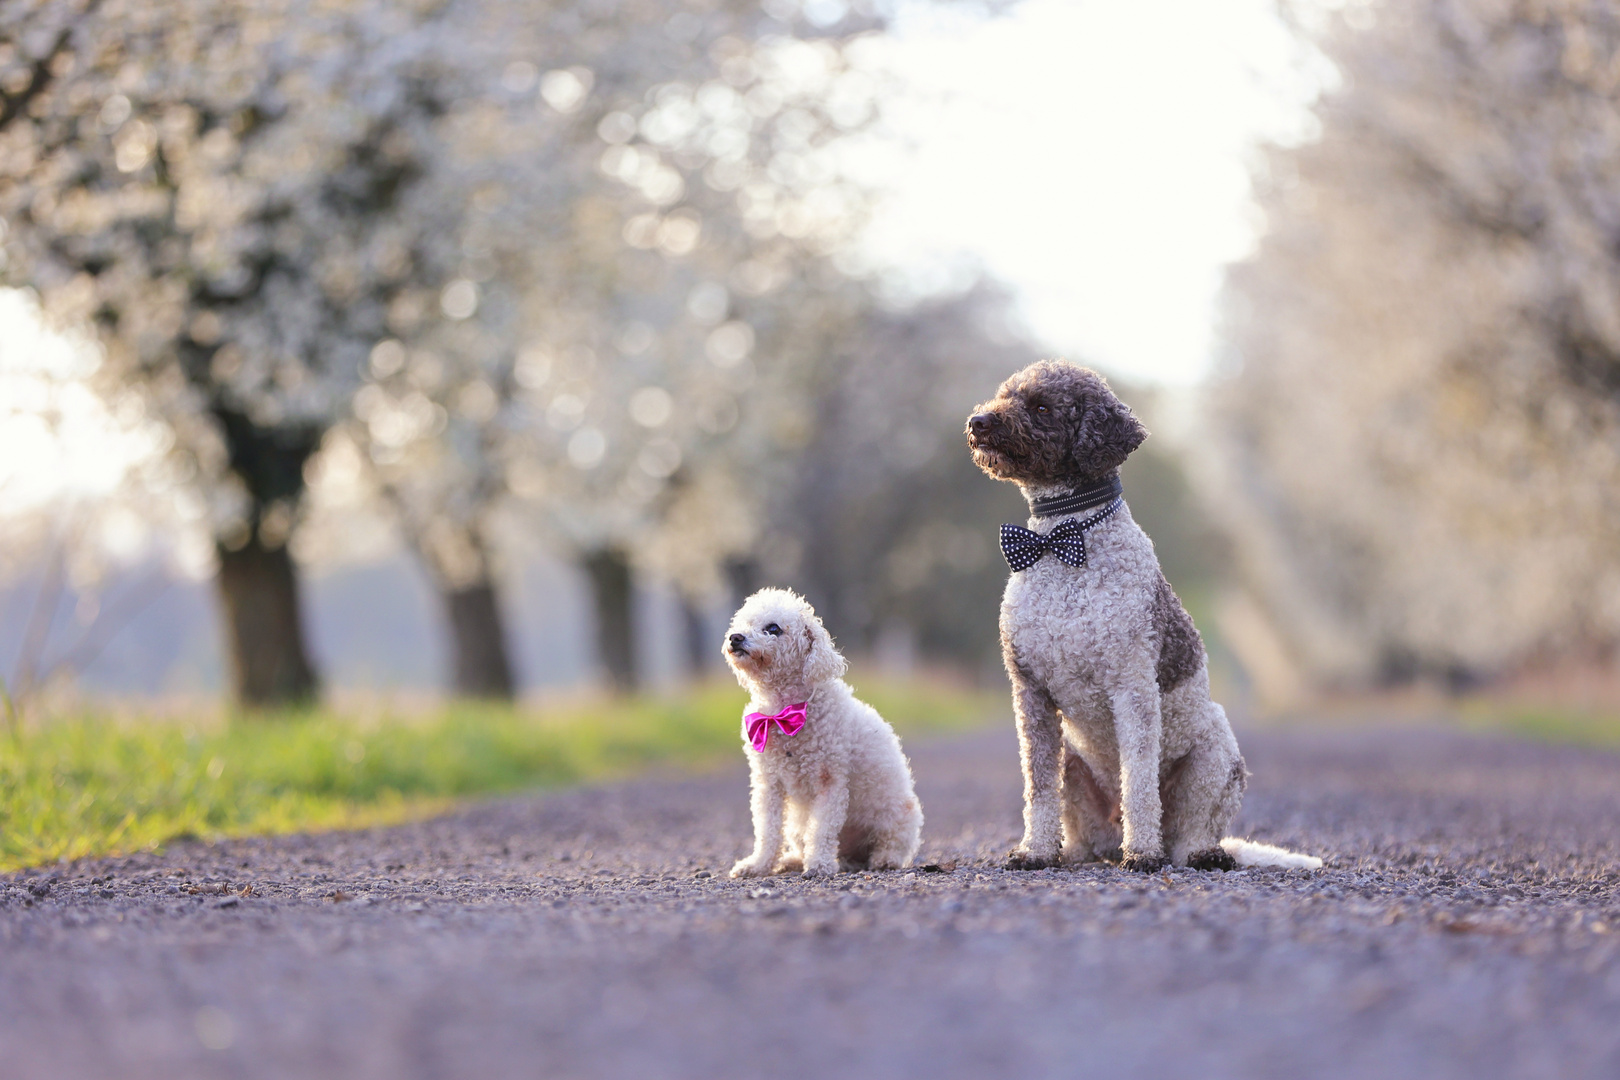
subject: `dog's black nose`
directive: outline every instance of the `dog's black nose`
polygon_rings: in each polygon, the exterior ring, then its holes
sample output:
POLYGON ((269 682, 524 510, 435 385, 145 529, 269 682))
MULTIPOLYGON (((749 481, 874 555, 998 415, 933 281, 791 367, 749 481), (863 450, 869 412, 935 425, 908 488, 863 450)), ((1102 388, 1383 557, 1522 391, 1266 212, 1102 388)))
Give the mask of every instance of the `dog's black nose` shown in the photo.
POLYGON ((970 417, 968 423, 970 431, 975 435, 982 435, 990 429, 993 423, 993 416, 988 413, 978 413, 970 417))
POLYGON ((729 636, 730 647, 735 650, 742 646, 746 639, 745 635, 740 633, 734 633, 729 636))

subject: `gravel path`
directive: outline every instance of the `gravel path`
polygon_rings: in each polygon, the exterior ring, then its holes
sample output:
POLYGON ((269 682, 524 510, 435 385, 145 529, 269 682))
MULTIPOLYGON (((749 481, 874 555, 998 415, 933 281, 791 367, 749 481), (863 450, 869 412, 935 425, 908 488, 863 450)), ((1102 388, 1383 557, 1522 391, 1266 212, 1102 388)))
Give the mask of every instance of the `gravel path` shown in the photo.
POLYGON ((923 871, 731 883, 722 874, 749 839, 743 769, 493 802, 420 825, 362 833, 172 846, 169 851, 0 877, 0 1073, 6 1080, 170 1077, 1001 1077, 1614 1077, 1620 1074, 1620 756, 1427 730, 1240 732, 1254 777, 1240 824, 1246 834, 1323 854, 1328 870, 1132 875, 1104 866, 1020 874, 996 869, 1018 830, 1016 750, 1008 730, 910 745, 927 814, 923 871))

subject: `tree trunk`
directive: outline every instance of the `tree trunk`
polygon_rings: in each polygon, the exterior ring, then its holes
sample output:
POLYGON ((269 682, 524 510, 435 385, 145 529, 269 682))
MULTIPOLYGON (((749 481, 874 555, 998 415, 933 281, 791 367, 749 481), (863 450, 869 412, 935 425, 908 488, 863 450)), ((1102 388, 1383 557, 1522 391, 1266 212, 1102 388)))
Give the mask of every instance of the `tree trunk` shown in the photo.
POLYGON ((219 592, 225 617, 232 685, 237 702, 251 707, 311 704, 318 692, 317 681, 309 660, 303 634, 296 571, 285 544, 268 549, 255 531, 248 543, 235 551, 219 545, 219 592))
POLYGON ((461 697, 511 701, 514 696, 514 685, 502 620, 494 586, 491 582, 483 581, 463 588, 446 591, 445 599, 451 632, 454 669, 454 693, 461 697))
POLYGON ((683 594, 679 597, 681 619, 685 635, 687 668, 690 678, 701 680, 714 670, 714 656, 718 650, 719 640, 711 641, 703 610, 692 600, 683 594))
POLYGON ((312 422, 290 422, 275 426, 261 426, 249 413, 227 404, 216 392, 210 407, 228 452, 230 470, 242 482, 251 501, 251 512, 246 520, 247 542, 235 551, 218 543, 219 583, 236 702, 249 707, 310 704, 317 696, 319 686, 304 643, 296 570, 286 546, 287 534, 304 491, 304 468, 320 444, 325 428, 312 422), (267 525, 278 510, 285 516, 270 542, 266 541, 267 525))
POLYGON ((751 556, 733 556, 725 561, 723 569, 737 606, 741 606, 742 602, 759 588, 760 572, 758 560, 751 556))
POLYGON ((593 550, 584 557, 583 564, 591 584, 596 622, 596 639, 598 659, 613 690, 625 693, 633 692, 638 687, 638 671, 632 610, 633 592, 632 573, 627 553, 621 548, 607 547, 593 550))

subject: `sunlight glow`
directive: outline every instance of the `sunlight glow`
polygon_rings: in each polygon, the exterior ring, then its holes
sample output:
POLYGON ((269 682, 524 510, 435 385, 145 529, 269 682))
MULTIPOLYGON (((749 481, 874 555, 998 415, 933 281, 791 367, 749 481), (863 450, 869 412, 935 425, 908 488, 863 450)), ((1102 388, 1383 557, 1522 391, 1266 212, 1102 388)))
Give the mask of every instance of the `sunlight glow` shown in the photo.
POLYGON ((136 418, 117 418, 83 380, 94 373, 100 362, 96 346, 85 340, 56 333, 41 322, 37 301, 30 292, 0 288, 0 498, 7 516, 30 512, 58 498, 103 497, 118 487, 133 463, 158 451, 155 432, 136 418))
POLYGON ((889 110, 890 123, 913 148, 879 166, 893 197, 876 214, 865 256, 946 285, 980 265, 1016 289, 1037 339, 1067 355, 1139 379, 1184 385, 1198 380, 1210 365, 1216 299, 1222 265, 1245 254, 1254 237, 1247 168, 1257 140, 1294 141, 1308 134, 1307 106, 1321 77, 1277 20, 1271 0, 1134 0, 1026 0, 1001 17, 986 18, 945 5, 903 7, 895 35, 873 40, 865 62, 903 76, 911 92, 889 110))

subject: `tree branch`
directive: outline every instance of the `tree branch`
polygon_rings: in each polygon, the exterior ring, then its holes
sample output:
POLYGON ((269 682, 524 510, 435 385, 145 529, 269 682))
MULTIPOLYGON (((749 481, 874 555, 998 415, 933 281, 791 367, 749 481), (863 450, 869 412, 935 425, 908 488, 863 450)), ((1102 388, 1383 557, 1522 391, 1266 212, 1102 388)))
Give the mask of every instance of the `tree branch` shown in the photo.
POLYGON ((88 0, 83 9, 75 16, 73 24, 63 28, 45 54, 33 63, 29 84, 17 94, 9 95, 0 90, 0 131, 4 130, 18 117, 24 114, 29 105, 46 89, 52 78, 52 68, 57 58, 66 53, 72 38, 74 25, 92 16, 103 0, 88 0))

